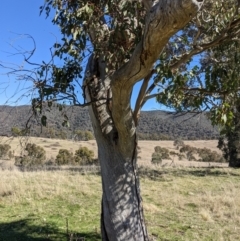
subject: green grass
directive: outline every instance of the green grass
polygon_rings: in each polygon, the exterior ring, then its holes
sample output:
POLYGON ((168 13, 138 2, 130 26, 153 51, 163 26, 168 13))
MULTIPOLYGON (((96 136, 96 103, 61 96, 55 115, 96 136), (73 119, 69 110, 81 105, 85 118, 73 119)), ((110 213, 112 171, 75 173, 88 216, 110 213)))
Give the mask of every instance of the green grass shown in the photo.
MULTIPOLYGON (((100 177, 96 175, 82 175, 76 172, 62 171, 49 172, 51 171, 28 172, 10 171, 0 171, 0 241, 17 241, 69 240, 71 235, 71 240, 101 240, 99 222, 100 215, 101 187, 100 177)), ((141 187, 144 204, 146 220, 149 234, 156 240, 173 241, 211 240, 216 241, 227 240, 232 241, 239 240, 240 226, 240 170, 228 169, 192 169, 175 169, 141 170, 141 187)))

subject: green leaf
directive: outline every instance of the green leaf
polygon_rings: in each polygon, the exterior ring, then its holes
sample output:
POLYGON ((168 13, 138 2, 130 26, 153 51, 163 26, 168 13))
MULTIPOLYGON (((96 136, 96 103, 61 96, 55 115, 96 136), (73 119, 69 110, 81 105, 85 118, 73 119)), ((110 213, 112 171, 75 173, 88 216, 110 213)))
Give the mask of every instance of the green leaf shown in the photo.
POLYGON ((47 125, 47 118, 44 114, 41 118, 41 123, 44 127, 45 126, 47 125))

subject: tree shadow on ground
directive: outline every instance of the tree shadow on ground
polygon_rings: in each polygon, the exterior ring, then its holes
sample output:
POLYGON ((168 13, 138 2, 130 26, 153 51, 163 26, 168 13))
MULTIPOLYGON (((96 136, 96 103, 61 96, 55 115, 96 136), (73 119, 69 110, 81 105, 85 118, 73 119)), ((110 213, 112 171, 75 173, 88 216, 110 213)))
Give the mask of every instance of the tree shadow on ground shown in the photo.
POLYGON ((58 228, 52 225, 46 224, 37 226, 32 224, 32 219, 23 219, 17 221, 6 223, 0 223, 0 241, 94 241, 101 240, 100 234, 95 232, 85 233, 70 233, 64 232, 58 228))
POLYGON ((212 167, 198 168, 186 168, 182 169, 182 168, 161 169, 154 169, 140 167, 139 170, 140 177, 145 177, 149 178, 153 180, 164 181, 169 180, 165 178, 167 175, 173 177, 178 177, 190 175, 198 177, 214 176, 216 177, 223 176, 221 177, 228 176, 235 176, 239 177, 240 175, 240 170, 238 173, 235 169, 223 168, 216 168, 212 167))

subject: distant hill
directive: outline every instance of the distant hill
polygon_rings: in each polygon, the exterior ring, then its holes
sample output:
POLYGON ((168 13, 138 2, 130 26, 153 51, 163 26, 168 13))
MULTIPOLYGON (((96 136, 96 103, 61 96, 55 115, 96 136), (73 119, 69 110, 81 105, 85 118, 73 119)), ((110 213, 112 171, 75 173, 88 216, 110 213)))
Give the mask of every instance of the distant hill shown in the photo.
MULTIPOLYGON (((140 139, 163 140, 179 138, 187 140, 188 139, 192 140, 197 139, 214 139, 218 138, 219 134, 218 130, 212 126, 205 113, 197 115, 188 113, 184 114, 179 114, 163 111, 142 111, 138 129, 140 139)), ((70 107, 66 106, 61 112, 57 107, 53 107, 50 112, 49 108, 47 108, 43 111, 48 119, 48 128, 41 127, 40 120, 41 116, 37 117, 32 117, 29 122, 31 126, 30 135, 39 136, 47 136, 49 131, 53 130, 56 132, 64 132, 67 138, 72 138, 73 134, 76 130, 88 130, 92 131, 92 127, 87 108, 75 107, 70 107), (64 113, 69 117, 70 128, 62 127, 63 117, 64 113)), ((12 127, 24 128, 28 120, 32 114, 31 110, 31 106, 19 106, 15 107, 9 106, 0 106, 0 135, 5 135, 10 136, 12 127)))

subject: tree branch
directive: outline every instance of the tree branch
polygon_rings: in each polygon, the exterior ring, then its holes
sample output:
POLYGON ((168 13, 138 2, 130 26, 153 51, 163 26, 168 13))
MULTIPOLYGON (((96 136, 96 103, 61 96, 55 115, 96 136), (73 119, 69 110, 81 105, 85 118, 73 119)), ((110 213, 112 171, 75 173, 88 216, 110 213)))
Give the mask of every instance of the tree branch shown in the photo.
MULTIPOLYGON (((189 60, 194 56, 201 53, 206 50, 211 48, 219 46, 223 41, 228 41, 232 40, 232 36, 229 34, 228 33, 234 28, 238 27, 238 26, 240 23, 240 18, 235 20, 231 23, 228 25, 230 26, 223 30, 222 31, 214 40, 211 41, 211 42, 200 45, 196 45, 197 39, 195 38, 200 36, 200 32, 199 31, 194 39, 194 43, 196 44, 193 44, 194 48, 189 52, 184 54, 177 59, 179 60, 169 66, 170 70, 173 71, 177 70, 181 65, 185 63, 189 60)), ((154 82, 148 89, 146 92, 145 96, 147 96, 155 89, 156 85, 154 82)), ((144 98, 143 105, 144 105, 147 99, 148 98, 144 98)), ((238 31, 234 34, 237 36, 238 35, 238 31)))
POLYGON ((173 35, 185 26, 197 12, 200 8, 203 2, 198 0, 161 0, 151 8, 151 10, 146 16, 144 33, 141 40, 135 49, 129 61, 119 69, 111 76, 110 76, 113 95, 113 107, 112 116, 117 129, 120 130, 119 133, 123 134, 124 138, 132 138, 134 131, 128 131, 135 128, 132 122, 132 116, 130 104, 130 101, 132 89, 135 83, 145 78, 160 55, 163 49, 172 35, 173 35))
POLYGON ((146 17, 145 26, 145 30, 141 40, 134 51, 129 61, 113 74, 112 79, 112 86, 120 84, 130 88, 138 81, 144 78, 152 67, 158 57, 172 35, 177 32, 185 26, 192 18, 197 12, 200 8, 203 2, 199 0, 173 0, 175 1, 162 0, 152 7, 151 11, 146 17))
POLYGON ((136 126, 138 125, 138 121, 140 113, 140 110, 142 106, 142 102, 143 102, 146 91, 148 86, 149 80, 150 80, 152 76, 155 72, 153 69, 144 79, 139 93, 137 99, 135 106, 135 108, 133 114, 133 118, 136 126))

